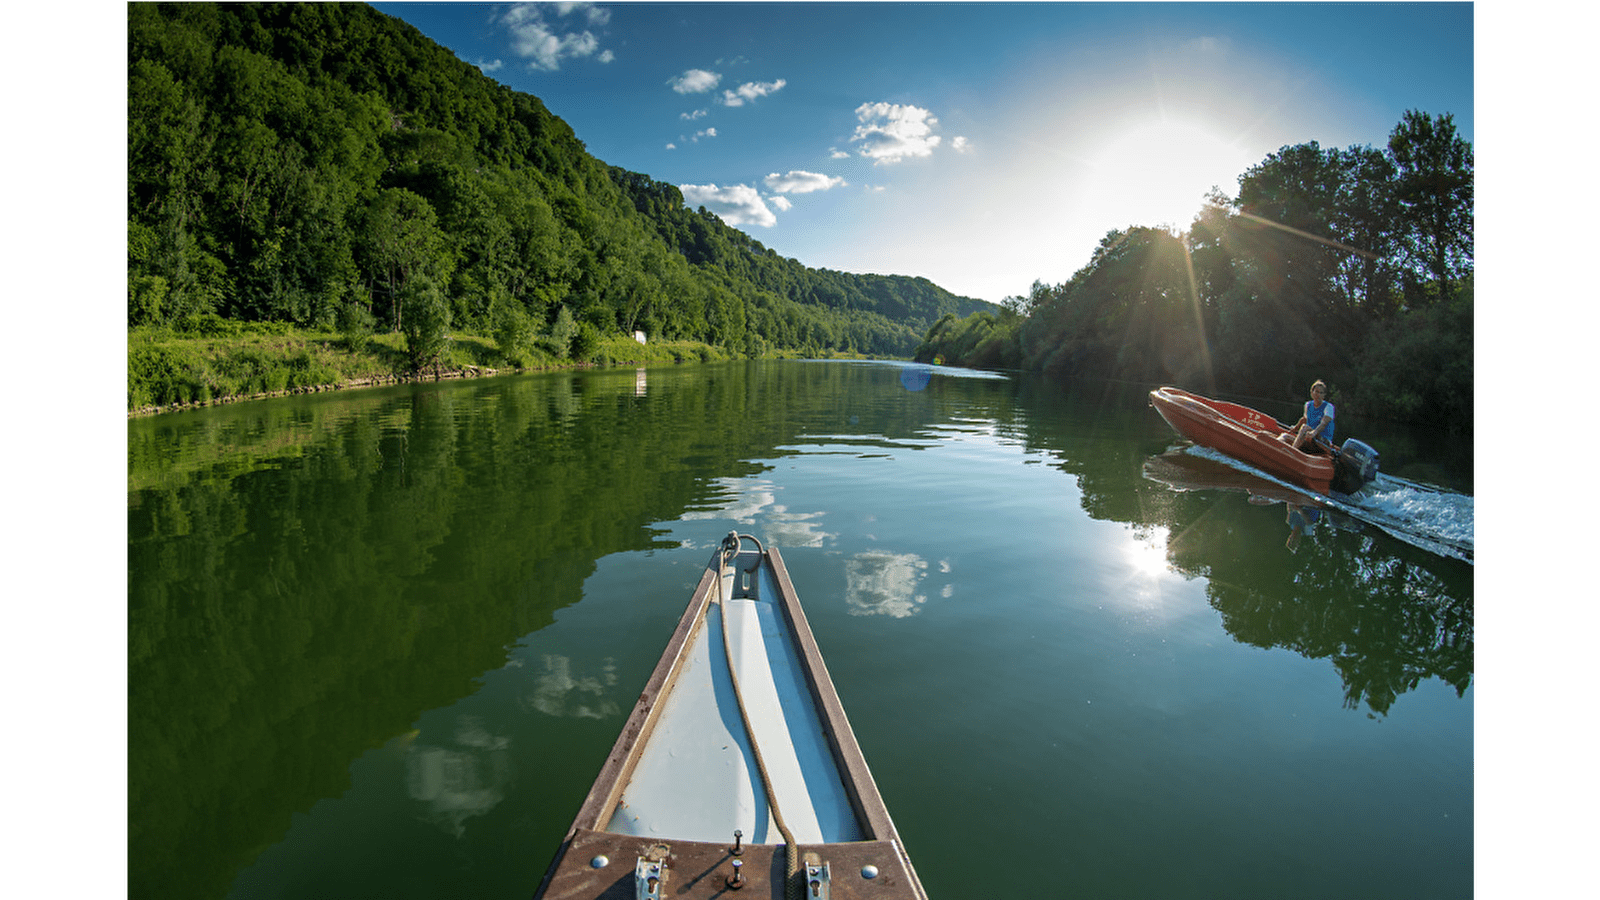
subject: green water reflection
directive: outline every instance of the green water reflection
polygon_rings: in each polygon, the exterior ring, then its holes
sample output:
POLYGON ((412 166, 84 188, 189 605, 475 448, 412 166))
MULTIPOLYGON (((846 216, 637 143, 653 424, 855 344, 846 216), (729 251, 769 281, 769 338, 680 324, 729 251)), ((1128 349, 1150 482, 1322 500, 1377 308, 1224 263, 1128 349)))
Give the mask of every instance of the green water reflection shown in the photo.
POLYGON ((1333 878, 1358 812, 1338 807, 1351 779, 1406 779, 1428 753, 1440 782, 1385 790, 1449 807, 1455 818, 1406 833, 1363 836, 1395 851, 1371 896, 1451 896, 1470 889, 1472 570, 1349 523, 1322 522, 1290 553, 1284 505, 1261 506, 1234 489, 1175 490, 1144 471, 1173 441, 1163 422, 1134 401, 1068 398, 1031 381, 948 377, 877 365, 790 362, 554 374, 273 401, 129 422, 129 889, 134 898, 529 896, 659 651, 713 540, 734 526, 782 546, 869 759, 927 885, 937 896, 973 896, 1030 883, 970 867, 1005 850, 1004 823, 1072 809, 1053 833, 1074 845, 1073 892, 1097 896, 1332 896, 1367 878, 1333 878), (1275 862, 1262 862, 1218 836, 1176 838, 1173 827, 1261 826, 1265 800, 1325 807, 1275 862), (1218 795, 1229 756, 1253 766, 1260 739, 1310 748, 1283 769, 1218 795), (1338 747, 1358 758, 1323 785, 1282 790, 1338 747), (1212 694, 1251 691, 1252 710, 1218 708, 1212 694))

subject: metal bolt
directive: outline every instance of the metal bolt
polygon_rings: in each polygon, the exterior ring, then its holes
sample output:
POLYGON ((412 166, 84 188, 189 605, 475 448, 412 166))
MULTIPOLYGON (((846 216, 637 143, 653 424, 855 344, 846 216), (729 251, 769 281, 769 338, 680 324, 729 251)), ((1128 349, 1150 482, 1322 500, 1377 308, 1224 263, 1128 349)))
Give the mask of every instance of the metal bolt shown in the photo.
POLYGON ((878 877, 879 871, 876 866, 869 864, 862 867, 861 873, 862 877, 869 880, 878 877))
POLYGON ((606 867, 609 863, 608 857, 604 855, 598 855, 592 859, 590 864, 592 868, 598 869, 606 867))
POLYGON ((726 879, 726 883, 728 888, 735 890, 741 889, 745 883, 741 872, 742 862, 738 859, 732 860, 733 874, 726 879))
POLYGON ((735 856, 739 856, 742 855, 741 839, 742 839, 742 831, 736 829, 734 833, 735 837, 735 845, 730 849, 730 853, 735 856))

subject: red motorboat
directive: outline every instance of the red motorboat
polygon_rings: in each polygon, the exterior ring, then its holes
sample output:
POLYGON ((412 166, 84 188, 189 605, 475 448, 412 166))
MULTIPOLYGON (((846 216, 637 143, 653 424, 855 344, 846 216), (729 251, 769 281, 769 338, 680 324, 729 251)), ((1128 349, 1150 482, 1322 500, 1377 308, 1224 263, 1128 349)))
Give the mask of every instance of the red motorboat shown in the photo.
POLYGON ((1291 445, 1295 434, 1271 416, 1239 404, 1207 398, 1173 387, 1162 387, 1150 392, 1150 403, 1176 432, 1199 445, 1211 448, 1272 475, 1321 494, 1334 490, 1350 495, 1377 477, 1379 455, 1369 446, 1352 438, 1337 449, 1324 443, 1297 450, 1291 445))

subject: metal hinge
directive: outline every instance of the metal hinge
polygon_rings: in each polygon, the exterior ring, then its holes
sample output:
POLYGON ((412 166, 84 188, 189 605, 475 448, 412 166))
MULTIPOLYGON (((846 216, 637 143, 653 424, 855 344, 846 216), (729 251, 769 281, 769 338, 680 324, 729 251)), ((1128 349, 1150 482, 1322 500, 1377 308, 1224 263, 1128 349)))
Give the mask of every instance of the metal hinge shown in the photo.
POLYGON ((635 875, 635 900, 660 900, 663 896, 663 883, 666 877, 665 863, 640 857, 637 861, 635 875))
POLYGON ((827 863, 815 864, 808 862, 805 868, 806 886, 807 896, 816 900, 826 900, 830 895, 830 870, 827 863))

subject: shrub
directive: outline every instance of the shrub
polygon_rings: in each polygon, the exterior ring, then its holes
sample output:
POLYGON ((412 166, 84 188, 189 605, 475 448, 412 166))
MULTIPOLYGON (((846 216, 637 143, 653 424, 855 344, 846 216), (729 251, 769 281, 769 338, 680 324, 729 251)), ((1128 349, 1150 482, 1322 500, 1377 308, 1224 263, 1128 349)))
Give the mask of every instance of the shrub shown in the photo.
POLYGON ((499 294, 491 306, 491 314, 494 325, 494 338, 501 355, 511 364, 520 366, 524 364, 534 336, 534 323, 520 302, 499 294))
POLYGON ((365 349, 372 336, 376 323, 375 317, 364 303, 357 302, 340 303, 336 317, 336 326, 341 334, 346 348, 353 352, 360 352, 365 349))
POLYGON ((577 327, 570 309, 564 305, 559 310, 556 321, 551 327, 550 336, 555 355, 559 358, 567 358, 572 355, 572 343, 576 334, 577 327))
POLYGON ((1473 300, 1469 292, 1460 297, 1422 310, 1408 310, 1372 332, 1357 362, 1361 380, 1354 401, 1373 413, 1457 432, 1471 432, 1473 417, 1473 300))
POLYGON ((439 361, 444 354, 449 340, 447 330, 450 324, 450 309, 445 297, 434 282, 425 276, 417 276, 409 280, 401 290, 400 297, 403 313, 402 326, 408 363, 412 371, 418 371, 439 361))
POLYGON ((145 343, 131 344, 128 351, 128 408, 165 404, 173 401, 186 374, 186 365, 181 356, 169 348, 145 343))
POLYGON ((569 358, 575 361, 588 361, 593 357, 601 343, 601 336, 597 328, 587 321, 579 324, 573 332, 568 354, 569 358))
POLYGON ((168 281, 160 276, 146 275, 129 278, 128 324, 132 326, 157 323, 161 321, 162 307, 168 291, 168 281))

